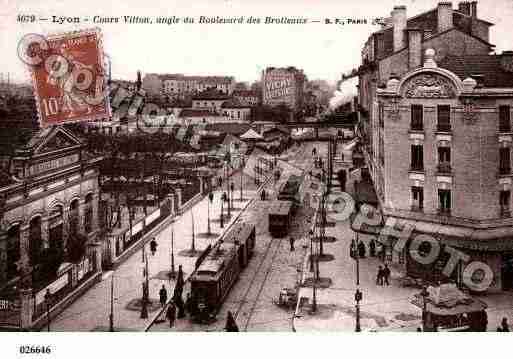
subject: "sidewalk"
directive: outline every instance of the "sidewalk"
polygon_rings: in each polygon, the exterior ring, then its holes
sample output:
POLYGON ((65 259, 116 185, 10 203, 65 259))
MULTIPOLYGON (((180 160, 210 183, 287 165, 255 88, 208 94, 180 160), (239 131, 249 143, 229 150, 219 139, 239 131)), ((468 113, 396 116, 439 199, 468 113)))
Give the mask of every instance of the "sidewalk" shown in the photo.
MULTIPOLYGON (((174 227, 174 247, 175 269, 178 270, 178 265, 182 265, 186 279, 193 270, 196 257, 182 256, 180 252, 191 248, 192 240, 192 216, 194 216, 195 228, 195 248, 200 251, 216 241, 217 237, 206 238, 200 234, 207 232, 207 224, 208 198, 206 197, 180 216, 176 217, 174 223, 167 226, 155 236, 158 245, 156 255, 152 256, 148 246, 136 252, 113 272, 104 273, 104 280, 93 287, 55 318, 51 321, 51 329, 55 331, 107 331, 109 326, 111 275, 114 279, 114 325, 116 331, 142 331, 149 325, 160 308, 158 297, 159 290, 164 284, 171 298, 174 282, 164 278, 171 265, 171 228, 174 227), (140 319, 140 310, 134 309, 134 303, 142 297, 143 269, 143 252, 147 255, 149 267, 150 298, 152 302, 147 319, 140 319)), ((235 191, 234 202, 236 209, 232 211, 232 217, 230 221, 226 220, 222 230, 219 224, 220 208, 221 190, 214 191, 214 200, 210 207, 211 229, 213 233, 221 234, 237 216, 240 211, 256 193, 255 189, 248 189, 244 188, 244 201, 239 201, 238 191, 235 191)), ((234 180, 235 185, 238 181, 239 177, 236 173, 234 180)), ((226 205, 223 211, 226 215, 226 205)))
MULTIPOLYGON (((335 227, 326 227, 326 236, 334 236, 337 240, 332 243, 324 243, 324 253, 334 255, 334 260, 327 262, 320 262, 320 278, 326 277, 331 279, 332 283, 329 288, 317 289, 316 297, 318 309, 316 313, 311 313, 311 308, 313 289, 309 287, 301 287, 298 298, 302 298, 303 303, 298 306, 293 324, 296 332, 327 331, 355 331, 356 315, 355 317, 356 265, 355 261, 349 256, 350 244, 354 234, 349 225, 349 221, 335 222, 335 227)), ((392 272, 390 286, 376 286, 376 277, 378 266, 383 264, 377 257, 368 257, 368 244, 371 236, 359 234, 359 240, 363 240, 367 249, 367 257, 359 260, 360 282, 359 290, 363 293, 363 299, 360 303, 361 319, 361 331, 415 331, 422 326, 421 319, 421 310, 410 302, 414 294, 418 293, 419 289, 401 287, 398 281, 401 275, 391 267, 392 272)), ((502 318, 506 316, 509 322, 513 323, 513 293, 503 293, 501 294, 488 294, 478 297, 488 304, 488 331, 495 331, 502 318)), ((314 276, 309 270, 308 255, 303 265, 306 278, 314 276)), ((353 187, 353 183, 348 183, 348 190, 353 187)), ((336 197, 338 189, 330 196, 336 197)), ((328 221, 334 221, 330 216, 328 211, 328 221)))

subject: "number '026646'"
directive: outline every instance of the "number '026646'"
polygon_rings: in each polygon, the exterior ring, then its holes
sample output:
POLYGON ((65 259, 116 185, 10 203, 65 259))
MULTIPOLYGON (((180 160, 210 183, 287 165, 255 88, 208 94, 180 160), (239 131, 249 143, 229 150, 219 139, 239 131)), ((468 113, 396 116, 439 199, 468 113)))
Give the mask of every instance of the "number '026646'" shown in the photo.
POLYGON ((51 354, 52 350, 51 346, 47 345, 48 346, 42 345, 24 345, 19 347, 19 350, 20 354, 51 354))

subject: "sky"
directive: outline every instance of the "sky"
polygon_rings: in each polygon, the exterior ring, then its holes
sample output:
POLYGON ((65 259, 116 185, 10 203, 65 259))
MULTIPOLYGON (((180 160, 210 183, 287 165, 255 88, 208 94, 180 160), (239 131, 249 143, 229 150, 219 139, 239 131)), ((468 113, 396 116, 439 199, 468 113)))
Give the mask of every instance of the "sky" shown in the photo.
MULTIPOLYGON (((120 17, 120 24, 94 24, 102 29, 104 40, 104 50, 112 58, 112 73, 114 78, 135 79, 136 71, 164 73, 178 73, 204 75, 232 75, 239 81, 252 82, 260 78, 262 70, 269 66, 294 66, 304 70, 309 79, 324 79, 334 84, 342 74, 358 66, 360 62, 360 50, 370 34, 379 28, 370 24, 374 17, 388 17, 394 5, 407 5, 408 18, 437 6, 438 0, 255 0, 156 0, 87 0, 71 1, 47 0, 43 2, 34 0, 0 0, 0 53, 2 57, 1 79, 6 80, 8 71, 10 80, 16 82, 27 82, 29 78, 28 71, 16 55, 17 42, 27 33, 49 34, 91 28, 92 23, 64 24, 47 22, 24 23, 16 22, 19 14, 48 18, 53 16, 106 17, 120 17), (295 25, 263 24, 123 24, 121 17, 126 16, 172 16, 183 17, 216 16, 273 17, 306 18, 322 22, 295 25), (367 24, 326 25, 325 18, 367 19, 367 24)), ((491 28, 490 42, 495 44, 497 52, 513 49, 511 26, 513 22, 513 0, 481 0, 478 4, 478 17, 497 24, 491 28)), ((453 8, 457 8, 458 1, 453 1, 453 8)))

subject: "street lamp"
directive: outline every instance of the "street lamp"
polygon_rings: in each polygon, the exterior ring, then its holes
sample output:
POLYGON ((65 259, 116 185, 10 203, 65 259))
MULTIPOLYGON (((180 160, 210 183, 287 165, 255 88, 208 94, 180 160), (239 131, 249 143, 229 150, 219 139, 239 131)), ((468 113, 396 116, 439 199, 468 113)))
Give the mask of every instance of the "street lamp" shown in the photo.
POLYGON ((142 284, 143 295, 142 298, 142 304, 140 318, 143 319, 147 319, 148 317, 148 310, 149 292, 149 288, 148 267, 148 262, 147 255, 145 255, 145 264, 144 275, 145 279, 142 284))
POLYGON ((221 205, 220 222, 220 228, 224 228, 224 223, 223 208, 223 204, 226 199, 226 192, 223 192, 221 199, 221 205))
POLYGON ((207 226, 207 231, 208 235, 211 235, 211 230, 210 213, 210 204, 213 203, 214 196, 212 192, 210 191, 208 195, 208 202, 207 213, 208 217, 207 226))
POLYGON ((357 332, 361 332, 360 319, 360 306, 359 302, 362 300, 363 296, 362 292, 358 289, 357 288, 355 293, 356 309, 356 324, 355 331, 357 332))
POLYGON ((313 239, 314 233, 311 229, 309 232, 310 242, 310 272, 312 272, 314 271, 314 267, 313 250, 313 239))
POLYGON ((169 274, 169 279, 175 279, 176 275, 175 269, 174 258, 174 230, 173 223, 171 223, 171 270, 169 274))
POLYGON ((232 181, 230 184, 230 192, 231 192, 229 196, 230 200, 229 204, 229 208, 231 206, 233 210, 233 202, 234 198, 233 200, 234 192, 234 184, 232 181))
POLYGON ((49 289, 48 288, 44 297, 46 305, 47 315, 47 331, 50 332, 50 306, 51 294, 49 289))
POLYGON ((114 287, 114 273, 112 274, 111 283, 111 289, 110 306, 109 325, 109 330, 110 332, 114 332, 114 287))
POLYGON ((244 158, 242 154, 241 155, 241 164, 240 181, 240 200, 242 203, 243 199, 243 172, 245 164, 244 158))
POLYGON ((429 293, 426 286, 423 286, 423 288, 420 294, 422 296, 423 300, 422 320, 423 330, 425 332, 427 328, 426 318, 427 316, 427 298, 429 295, 429 293))

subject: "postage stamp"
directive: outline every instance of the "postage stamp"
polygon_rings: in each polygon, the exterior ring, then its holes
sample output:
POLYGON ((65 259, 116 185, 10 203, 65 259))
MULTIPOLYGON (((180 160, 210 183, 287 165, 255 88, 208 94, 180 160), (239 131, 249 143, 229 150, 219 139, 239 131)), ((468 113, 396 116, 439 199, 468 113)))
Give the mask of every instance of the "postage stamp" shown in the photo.
POLYGON ((101 33, 99 29, 89 29, 80 31, 44 37, 40 36, 33 36, 31 41, 26 45, 26 54, 29 63, 40 123, 42 127, 74 122, 90 121, 109 117, 111 113, 110 102, 107 93, 107 77, 105 73, 105 67, 101 33))

